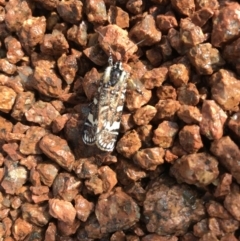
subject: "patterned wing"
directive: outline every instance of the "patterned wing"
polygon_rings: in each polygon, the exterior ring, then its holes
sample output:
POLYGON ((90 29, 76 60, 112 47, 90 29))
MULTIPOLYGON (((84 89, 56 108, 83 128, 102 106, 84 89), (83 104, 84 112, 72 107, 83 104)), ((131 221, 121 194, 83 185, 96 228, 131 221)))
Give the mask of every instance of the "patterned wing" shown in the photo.
POLYGON ((90 110, 87 118, 85 122, 83 127, 82 138, 84 143, 88 145, 94 145, 96 141, 96 134, 98 118, 98 98, 98 94, 95 98, 94 96, 93 102, 89 105, 90 110))
POLYGON ((111 152, 114 149, 115 143, 117 139, 123 108, 125 97, 126 87, 127 83, 126 81, 128 77, 128 73, 124 71, 121 67, 115 65, 112 70, 110 74, 109 82, 110 84, 103 86, 100 92, 98 115, 98 120, 96 144, 100 150, 111 152), (117 75, 113 72, 116 71, 117 75))

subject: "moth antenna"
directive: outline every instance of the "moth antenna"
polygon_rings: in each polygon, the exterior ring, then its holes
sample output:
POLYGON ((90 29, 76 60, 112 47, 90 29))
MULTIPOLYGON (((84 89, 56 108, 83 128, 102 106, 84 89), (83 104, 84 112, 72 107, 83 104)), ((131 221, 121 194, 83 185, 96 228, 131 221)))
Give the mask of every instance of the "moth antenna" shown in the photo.
POLYGON ((113 62, 112 51, 111 47, 109 45, 109 55, 108 62, 109 66, 113 66, 113 62))
MULTIPOLYGON (((109 44, 108 43, 109 53, 108 64, 111 66, 113 66, 113 59, 112 54, 113 50, 109 44)), ((104 37, 101 32, 100 32, 97 30, 94 31, 97 32, 103 39, 104 37)))
MULTIPOLYGON (((142 39, 142 40, 136 43, 135 45, 138 45, 145 41, 145 39, 142 39)), ((133 45, 127 49, 126 52, 127 52, 132 48, 135 46, 133 45)))

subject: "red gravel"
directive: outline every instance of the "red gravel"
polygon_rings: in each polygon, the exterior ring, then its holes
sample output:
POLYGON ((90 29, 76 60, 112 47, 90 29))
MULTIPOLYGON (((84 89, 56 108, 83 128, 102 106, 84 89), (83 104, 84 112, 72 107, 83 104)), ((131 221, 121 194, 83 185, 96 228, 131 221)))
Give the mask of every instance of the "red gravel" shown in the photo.
POLYGON ((235 0, 148 0, 71 0, 67 1, 19 0, 0 0, 0 240, 9 241, 41 241, 83 241, 88 240, 137 241, 240 241, 240 140, 240 4, 235 0), (83 124, 88 114, 90 104, 97 92, 102 74, 108 63, 110 45, 113 61, 121 60, 126 71, 130 73, 118 141, 112 153, 105 153, 94 146, 85 146, 81 137, 83 124))

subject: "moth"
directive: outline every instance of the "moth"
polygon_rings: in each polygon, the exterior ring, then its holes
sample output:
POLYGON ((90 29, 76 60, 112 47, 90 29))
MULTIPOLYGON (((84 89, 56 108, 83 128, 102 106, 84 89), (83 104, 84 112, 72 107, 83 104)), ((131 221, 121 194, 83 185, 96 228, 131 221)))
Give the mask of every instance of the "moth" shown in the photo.
POLYGON ((104 151, 110 152, 114 149, 117 138, 119 131, 121 118, 123 110, 127 85, 127 81, 129 77, 129 73, 124 70, 122 66, 122 62, 118 61, 113 64, 113 59, 111 53, 111 47, 110 50, 110 54, 108 62, 109 64, 105 70, 98 89, 98 93, 97 93, 89 107, 90 110, 86 120, 83 127, 82 138, 84 143, 88 145, 92 145, 96 144, 98 148, 104 151))
POLYGON ((109 152, 113 151, 117 138, 120 126, 120 122, 122 114, 127 84, 127 80, 130 74, 124 70, 122 66, 122 61, 117 61, 114 65, 110 54, 109 61, 109 66, 105 69, 97 94, 90 105, 90 110, 87 118, 84 124, 82 138, 84 143, 88 145, 92 145, 96 144, 99 149, 109 152))

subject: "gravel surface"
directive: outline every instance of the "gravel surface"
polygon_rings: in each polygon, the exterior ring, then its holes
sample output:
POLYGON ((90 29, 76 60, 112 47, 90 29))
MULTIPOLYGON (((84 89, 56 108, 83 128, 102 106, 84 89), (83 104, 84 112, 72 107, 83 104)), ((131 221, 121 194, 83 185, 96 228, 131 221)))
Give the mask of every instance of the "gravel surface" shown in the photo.
POLYGON ((28 241, 94 241, 240 241, 240 148, 240 5, 237 1, 219 0, 73 0, 66 1, 51 0, 0 0, 0 240, 9 241, 19 240, 28 241), (95 146, 84 145, 82 138, 82 128, 89 111, 89 106, 97 92, 102 75, 108 63, 110 45, 114 62, 120 59, 129 76, 126 98, 117 143, 112 153, 103 152, 95 146))

